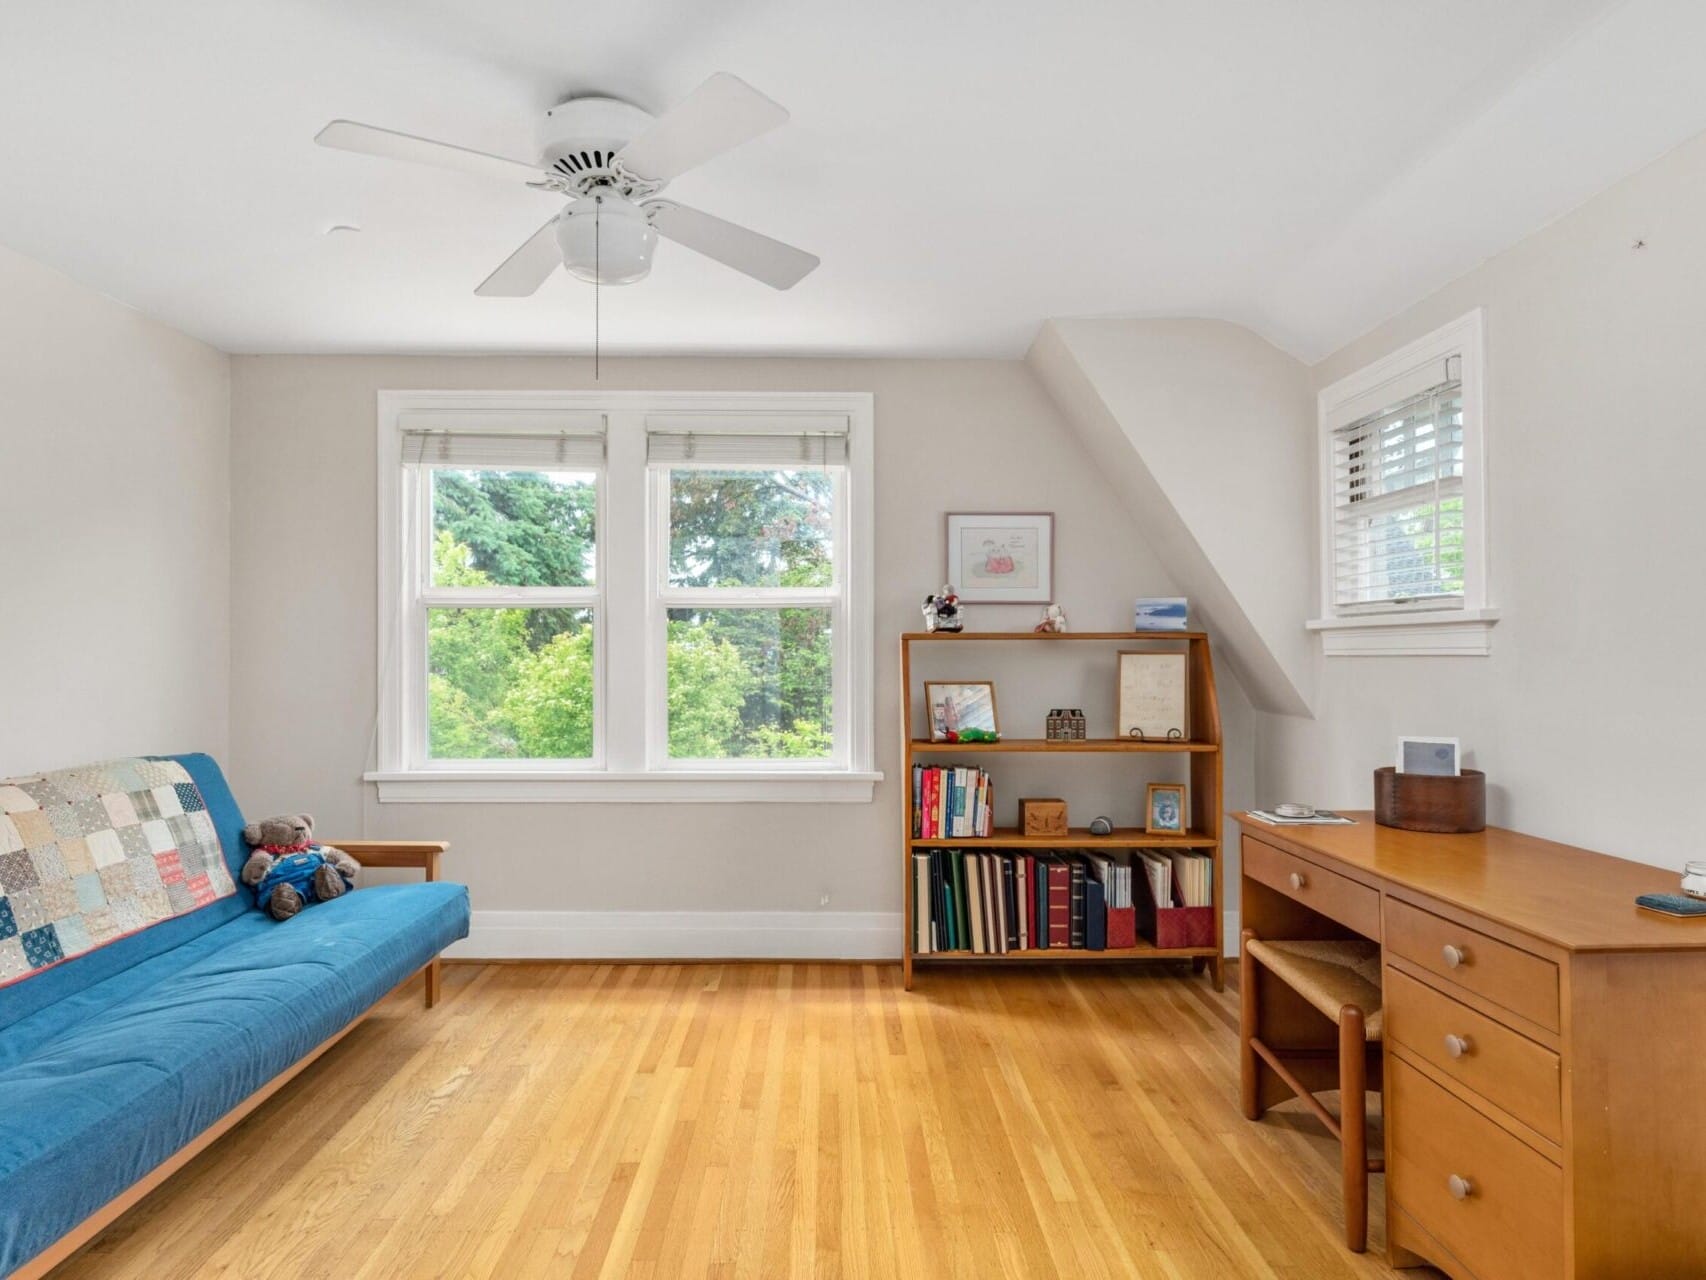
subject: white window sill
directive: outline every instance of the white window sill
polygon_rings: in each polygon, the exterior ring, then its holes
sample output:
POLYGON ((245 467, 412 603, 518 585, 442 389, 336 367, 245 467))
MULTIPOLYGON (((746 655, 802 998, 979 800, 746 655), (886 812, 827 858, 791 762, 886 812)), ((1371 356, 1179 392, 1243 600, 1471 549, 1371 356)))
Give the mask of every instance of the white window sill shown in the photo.
POLYGON ((1307 629, 1321 634, 1324 656, 1487 656, 1490 652, 1491 632, 1500 615, 1493 609, 1470 609, 1403 612, 1384 615, 1356 615, 1307 621, 1307 629))
POLYGON ((376 784, 380 803, 870 803, 875 784, 883 780, 882 772, 814 771, 769 772, 701 771, 618 773, 599 771, 564 772, 422 770, 366 773, 363 780, 376 784))

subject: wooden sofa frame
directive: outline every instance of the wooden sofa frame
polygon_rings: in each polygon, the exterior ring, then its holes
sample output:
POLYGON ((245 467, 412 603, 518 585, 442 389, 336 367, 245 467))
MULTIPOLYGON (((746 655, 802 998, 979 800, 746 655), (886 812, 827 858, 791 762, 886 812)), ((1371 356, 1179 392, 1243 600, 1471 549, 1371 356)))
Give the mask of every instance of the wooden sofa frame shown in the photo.
MULTIPOLYGON (((91 1242, 101 1232, 268 1099, 364 1021, 379 1001, 280 1073, 274 1076, 155 1168, 14 1271, 8 1280, 39 1280, 91 1242)), ((413 868, 421 870, 426 881, 437 880, 439 859, 448 846, 448 842, 341 840, 326 842, 353 855, 364 867, 413 868)), ((425 976, 425 1006, 430 1009, 437 1003, 440 992, 440 957, 436 956, 417 973, 425 976)), ((409 985, 417 975, 413 973, 388 995, 409 985)))

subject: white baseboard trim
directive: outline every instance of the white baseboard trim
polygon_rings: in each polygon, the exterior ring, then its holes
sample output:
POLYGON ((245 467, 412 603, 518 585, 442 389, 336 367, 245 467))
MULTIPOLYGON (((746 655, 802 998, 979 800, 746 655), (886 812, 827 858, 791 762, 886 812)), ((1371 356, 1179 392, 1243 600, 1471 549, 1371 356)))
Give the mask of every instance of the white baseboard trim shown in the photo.
MULTIPOLYGON (((716 912, 474 911, 468 938, 445 950, 446 958, 476 960, 519 959, 558 960, 619 959, 793 959, 899 961, 902 946, 901 915, 885 912, 716 912)), ((1237 956, 1241 913, 1229 910, 1224 918, 1224 955, 1237 956)))
POLYGON ((445 950, 450 959, 790 959, 899 961, 902 947, 901 915, 897 912, 818 912, 474 911, 468 938, 445 950))

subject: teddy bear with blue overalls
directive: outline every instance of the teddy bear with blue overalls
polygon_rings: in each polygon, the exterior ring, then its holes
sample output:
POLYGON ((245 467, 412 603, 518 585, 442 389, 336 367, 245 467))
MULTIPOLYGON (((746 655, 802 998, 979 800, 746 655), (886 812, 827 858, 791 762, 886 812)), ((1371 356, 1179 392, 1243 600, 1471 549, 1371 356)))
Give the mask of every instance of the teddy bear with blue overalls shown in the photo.
POLYGON ((313 819, 309 814, 285 815, 247 824, 241 835, 253 851, 240 872, 241 881, 255 890, 256 904, 281 922, 300 912, 305 905, 338 897, 353 887, 360 866, 352 856, 335 847, 316 844, 312 841, 313 819))

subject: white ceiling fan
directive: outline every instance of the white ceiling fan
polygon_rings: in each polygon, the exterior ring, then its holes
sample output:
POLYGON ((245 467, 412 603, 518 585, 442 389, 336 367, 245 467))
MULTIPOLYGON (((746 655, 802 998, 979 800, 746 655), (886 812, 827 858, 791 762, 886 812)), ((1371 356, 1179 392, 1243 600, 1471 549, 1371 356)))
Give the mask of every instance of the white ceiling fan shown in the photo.
POLYGON ((819 264, 818 257, 751 230, 669 200, 652 198, 678 175, 787 121, 788 111, 734 75, 717 72, 661 118, 620 100, 604 97, 572 98, 547 111, 540 129, 540 160, 528 163, 347 120, 332 120, 314 139, 323 146, 525 182, 529 187, 573 198, 571 202, 505 260, 474 292, 485 297, 531 296, 560 264, 578 278, 603 285, 632 283, 647 276, 659 234, 782 291, 793 286, 819 264))

